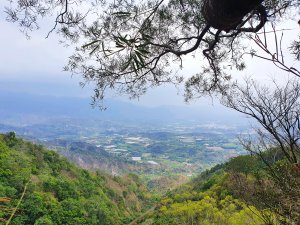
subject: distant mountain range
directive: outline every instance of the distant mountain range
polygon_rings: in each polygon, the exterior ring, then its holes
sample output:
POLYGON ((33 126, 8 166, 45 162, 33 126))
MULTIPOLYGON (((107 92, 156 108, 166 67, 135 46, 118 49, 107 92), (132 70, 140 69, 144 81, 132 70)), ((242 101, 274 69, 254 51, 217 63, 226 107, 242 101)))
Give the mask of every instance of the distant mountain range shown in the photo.
POLYGON ((170 106, 166 105, 157 107, 148 107, 118 100, 108 100, 105 102, 106 110, 102 111, 97 108, 93 108, 90 103, 92 101, 88 98, 70 97, 64 97, 46 96, 21 93, 16 93, 0 92, 0 123, 18 125, 23 123, 28 124, 40 123, 46 120, 56 118, 74 118, 83 119, 85 118, 92 119, 118 121, 133 123, 164 123, 185 122, 187 123, 195 121, 202 123, 212 123, 236 125, 245 123, 246 119, 234 112, 222 106, 217 104, 213 108, 211 105, 196 107, 191 105, 181 106, 170 106))

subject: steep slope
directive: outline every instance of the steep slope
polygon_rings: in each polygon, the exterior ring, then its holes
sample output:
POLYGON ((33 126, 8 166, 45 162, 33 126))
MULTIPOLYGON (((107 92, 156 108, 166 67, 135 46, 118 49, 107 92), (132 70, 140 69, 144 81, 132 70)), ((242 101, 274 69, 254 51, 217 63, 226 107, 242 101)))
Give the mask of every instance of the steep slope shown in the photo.
POLYGON ((0 135, 0 208, 1 206, 0 214, 1 222, 7 222, 13 213, 11 224, 19 225, 40 224, 105 224, 109 225, 114 224, 126 224, 141 214, 152 206, 151 197, 136 175, 129 175, 122 177, 115 177, 99 172, 93 173, 78 167, 73 164, 53 151, 46 150, 42 146, 33 144, 16 138, 14 133, 10 133, 5 135, 0 135), (14 215, 14 211, 14 209, 17 205, 17 209, 14 215))
POLYGON ((130 168, 135 166, 133 162, 117 156, 109 153, 105 151, 103 147, 98 147, 93 144, 85 143, 87 142, 78 141, 74 142, 74 141, 60 140, 52 140, 44 143, 52 149, 56 149, 59 154, 64 156, 73 162, 74 162, 82 168, 90 170, 99 170, 104 171, 110 174, 117 175, 122 175, 130 173, 130 168))
POLYGON ((224 165, 219 165, 211 170, 207 171, 188 183, 167 194, 162 200, 152 215, 146 219, 140 224, 171 225, 191 224, 198 225, 209 225, 213 224, 218 225, 257 225, 264 224, 259 210, 254 207, 255 206, 248 205, 240 198, 233 195, 231 191, 227 186, 229 181, 224 165))
POLYGON ((195 178, 190 182, 168 193, 157 206, 155 210, 141 219, 139 224, 167 225, 195 224, 193 225, 258 225, 262 224, 269 225, 287 224, 292 225, 300 224, 300 210, 299 212, 300 199, 299 195, 300 189, 300 174, 299 165, 295 164, 290 164, 282 153, 276 147, 259 155, 244 155, 233 158, 226 163, 215 166, 210 170, 204 172, 195 178))

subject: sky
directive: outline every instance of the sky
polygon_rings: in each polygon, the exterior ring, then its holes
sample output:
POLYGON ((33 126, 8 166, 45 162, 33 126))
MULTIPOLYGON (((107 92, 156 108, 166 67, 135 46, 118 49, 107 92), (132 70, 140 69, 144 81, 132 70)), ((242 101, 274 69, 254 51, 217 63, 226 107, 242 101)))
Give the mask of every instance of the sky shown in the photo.
MULTIPOLYGON (((72 78, 70 73, 64 72, 62 70, 73 50, 64 47, 58 43, 58 38, 54 32, 48 39, 46 36, 51 26, 52 21, 44 21, 39 31, 31 33, 31 40, 26 39, 25 35, 21 33, 17 24, 9 23, 5 21, 5 15, 3 12, 3 5, 6 1, 1 1, 0 6, 0 25, 1 29, 0 40, 0 91, 7 91, 20 92, 44 95, 89 97, 92 93, 92 86, 88 86, 84 88, 79 87, 80 76, 73 76, 72 78)), ((168 105, 184 105, 183 94, 182 88, 179 90, 169 85, 149 90, 147 94, 134 101, 135 103, 149 106, 168 105)), ((271 78, 275 77, 282 81, 287 78, 282 76, 282 71, 276 70, 272 63, 257 59, 248 58, 247 63, 248 68, 244 71, 239 73, 234 71, 234 79, 241 79, 242 76, 252 76, 260 82, 265 82, 271 78)), ((184 68, 182 73, 193 74, 197 72, 202 67, 197 58, 187 57, 184 63, 184 68)), ((285 50, 291 40, 300 32, 295 21, 290 21, 281 26, 284 28, 293 28, 293 30, 285 32, 284 46, 285 50)), ((192 102, 192 104, 217 104, 216 102, 209 98, 192 102)), ((291 66, 295 66, 296 62, 291 59, 287 59, 291 66)), ((124 97, 120 98, 124 100, 128 100, 124 97)))
MULTIPOLYGON (((0 39, 0 46, 2 54, 0 54, 0 90, 19 91, 23 91, 28 93, 63 96, 75 96, 86 97, 92 95, 92 87, 88 86, 84 88, 80 87, 79 83, 81 80, 81 76, 71 76, 71 74, 62 70, 72 52, 71 48, 66 48, 59 44, 57 35, 54 33, 49 38, 45 38, 50 26, 47 26, 36 32, 31 33, 31 37, 29 40, 20 31, 16 24, 6 22, 2 12, 0 23, 1 30, 6 32, 1 32, 0 39)), ((141 104, 150 105, 161 104, 165 104, 167 100, 171 104, 177 104, 179 99, 183 104, 183 98, 177 95, 177 90, 171 86, 167 86, 155 90, 149 90, 151 93, 143 97, 139 100, 141 104), (153 99, 159 99, 162 101, 159 103, 153 99), (171 101, 175 96, 176 100, 171 101)))

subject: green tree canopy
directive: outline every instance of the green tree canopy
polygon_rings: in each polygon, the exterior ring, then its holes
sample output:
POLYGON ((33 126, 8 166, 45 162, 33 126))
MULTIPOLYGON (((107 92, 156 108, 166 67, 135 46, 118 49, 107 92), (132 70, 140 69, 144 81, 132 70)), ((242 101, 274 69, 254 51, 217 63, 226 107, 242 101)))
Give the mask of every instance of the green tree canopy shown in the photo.
MULTIPOLYGON (((296 11, 300 4, 298 0, 173 0, 145 0, 141 1, 125 0, 116 0, 112 1, 98 0, 24 0, 20 1, 12 0, 6 9, 8 21, 17 22, 26 34, 30 31, 39 28, 39 21, 41 17, 54 16, 54 23, 48 35, 54 31, 59 32, 67 44, 76 44, 76 48, 65 69, 73 73, 82 75, 85 83, 92 82, 96 84, 94 100, 103 99, 106 89, 113 89, 119 93, 124 93, 132 97, 136 97, 142 94, 150 87, 166 83, 179 83, 186 82, 186 88, 187 92, 195 86, 199 95, 224 90, 230 78, 228 69, 234 67, 240 70, 244 69, 243 54, 246 48, 241 42, 249 33, 255 33, 262 29, 268 20, 276 21, 285 20, 288 14, 296 11), (183 65, 183 59, 186 54, 197 55, 203 69, 186 80, 178 72, 183 65)), ((291 49, 299 60, 299 43, 296 39, 291 49)), ((187 98, 191 97, 191 93, 187 93, 187 98)))

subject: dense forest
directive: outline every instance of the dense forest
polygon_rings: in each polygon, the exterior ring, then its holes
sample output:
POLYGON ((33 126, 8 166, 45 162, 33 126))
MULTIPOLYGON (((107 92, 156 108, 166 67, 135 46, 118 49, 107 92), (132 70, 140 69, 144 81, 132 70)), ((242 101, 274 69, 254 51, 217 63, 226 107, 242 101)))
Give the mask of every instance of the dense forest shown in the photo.
MULTIPOLYGON (((242 149, 250 154, 237 156, 231 154, 228 161, 203 172, 186 183, 170 189, 164 193, 158 183, 172 184, 174 180, 170 176, 163 180, 153 180, 147 184, 136 174, 109 175, 102 171, 90 171, 77 166, 56 152, 17 137, 14 132, 0 134, 0 223, 8 225, 122 225, 268 225, 300 225, 300 71, 297 64, 300 59, 299 12, 300 0, 156 0, 134 1, 120 0, 116 1, 92 0, 8 0, 2 9, 8 22, 17 24, 27 38, 45 24, 49 29, 45 36, 49 37, 57 33, 62 46, 71 48, 71 53, 63 70, 75 76, 80 75, 82 87, 92 85, 92 106, 106 109, 104 100, 111 95, 137 99, 150 89, 172 83, 178 88, 182 86, 186 102, 206 96, 217 97, 223 105, 253 119, 255 123, 249 137, 240 137, 242 149), (285 86, 279 85, 284 79, 263 82, 263 77, 255 81, 251 78, 244 78, 244 84, 238 76, 248 65, 256 68, 259 75, 272 73, 267 64, 259 65, 252 59, 270 62, 287 75, 288 81, 285 86), (288 51, 293 58, 285 57, 288 51), (283 36, 290 36, 284 42, 283 36), (198 61, 191 61, 192 57, 198 61)), ((25 77, 27 67, 32 67, 30 74, 38 71, 36 75, 48 72, 52 66, 31 59, 30 66, 19 62, 32 58, 31 52, 37 48, 31 44, 28 50, 13 52, 10 40, 1 42, 10 47, 4 51, 4 64, 18 66, 18 76, 12 80, 14 84, 18 77, 27 81, 31 77, 25 77), (37 69, 39 64, 47 71, 42 72, 37 69), (19 60, 17 56, 21 52, 27 52, 19 60)), ((164 157, 183 164, 192 163, 199 165, 195 158, 187 163, 186 158, 197 152, 199 148, 188 148, 189 138, 180 138, 184 144, 180 145, 161 133, 158 137, 170 140, 169 146, 174 147, 164 157)), ((162 148, 152 143, 142 143, 146 150, 142 152, 139 145, 132 147, 133 159, 141 160, 141 155, 164 153, 166 147, 162 148)), ((198 157, 211 164, 207 155, 220 156, 220 146, 211 146, 206 142, 208 152, 198 157)), ((70 158, 80 155, 85 148, 77 141, 77 147, 70 147, 65 155, 70 158)), ((147 163, 158 165, 161 158, 150 158, 147 163)), ((128 146, 119 139, 119 150, 126 151, 128 146)), ((55 62, 54 58, 43 53, 40 57, 55 62)), ((14 77, 10 67, 1 73, 14 77)), ((91 160, 97 156, 104 160, 99 153, 88 156, 91 160)), ((90 142, 97 147, 103 143, 90 142)), ((200 166, 195 172, 208 168, 200 166)), ((63 52, 56 50, 55 56, 63 52)), ((222 151, 226 152, 226 147, 222 146, 222 151)), ((36 83, 41 79, 33 78, 36 83)), ((176 164, 169 163, 176 169, 176 164)), ((108 170, 115 169, 108 166, 108 170)))
POLYGON ((299 224, 299 220, 300 216, 299 211, 300 172, 296 166, 289 164, 283 155, 278 154, 278 149, 275 148, 271 151, 264 152, 263 158, 253 155, 245 155, 236 157, 224 164, 217 165, 210 170, 203 173, 187 184, 180 187, 174 191, 168 193, 161 201, 157 211, 151 217, 151 223, 156 224, 214 224, 231 225, 238 224, 242 225, 247 224, 299 224))
POLYGON ((299 224, 299 207, 300 171, 294 166, 287 162, 284 156, 275 148, 269 151, 264 152, 263 156, 251 155, 238 156, 223 164, 218 165, 204 172, 186 184, 168 192, 163 196, 159 198, 146 188, 136 175, 113 176, 99 172, 92 172, 79 168, 53 151, 47 150, 43 147, 18 138, 12 133, 0 135, 0 193, 1 221, 5 224, 50 224, 154 224, 158 225, 173 224, 206 224, 239 225, 272 224, 299 224), (278 175, 283 179, 276 179, 278 175))
POLYGON ((121 177, 115 177, 99 172, 93 173, 76 166, 63 157, 59 156, 56 152, 44 149, 41 145, 34 144, 15 137, 15 134, 12 132, 5 135, 0 136, 0 212, 1 222, 8 224, 25 225, 33 224, 38 225, 62 224, 64 225, 68 224, 72 225, 77 224, 126 224, 136 217, 144 211, 152 206, 152 197, 136 175, 131 174, 121 177))

